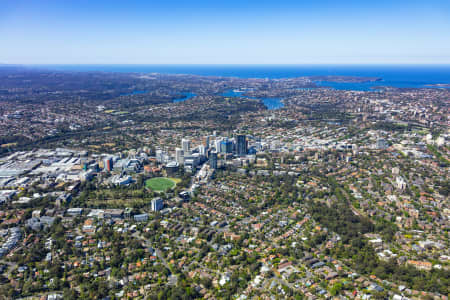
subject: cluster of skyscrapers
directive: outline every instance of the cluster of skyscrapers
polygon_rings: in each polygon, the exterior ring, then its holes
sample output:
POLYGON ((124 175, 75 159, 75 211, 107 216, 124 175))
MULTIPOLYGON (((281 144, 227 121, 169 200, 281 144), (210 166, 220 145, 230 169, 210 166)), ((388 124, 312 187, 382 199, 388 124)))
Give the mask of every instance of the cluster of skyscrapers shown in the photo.
MULTIPOLYGON (((207 159, 209 159, 209 164, 211 168, 216 169, 218 166, 218 159, 219 155, 228 155, 245 156, 248 152, 248 144, 246 135, 241 134, 231 139, 227 137, 219 137, 210 142, 210 136, 203 137, 201 144, 192 149, 191 140, 184 137, 181 142, 181 147, 175 149, 175 161, 180 165, 184 165, 185 169, 193 170, 207 159)), ((157 160, 163 162, 164 158, 164 154, 160 149, 157 154, 157 160)))

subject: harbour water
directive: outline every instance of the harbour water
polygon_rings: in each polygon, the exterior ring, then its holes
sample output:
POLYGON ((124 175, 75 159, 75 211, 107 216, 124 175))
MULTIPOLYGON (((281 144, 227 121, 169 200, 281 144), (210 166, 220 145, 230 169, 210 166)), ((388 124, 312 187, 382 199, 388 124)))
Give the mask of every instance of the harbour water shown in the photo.
MULTIPOLYGON (((377 77, 382 81, 350 83, 341 83, 321 81, 314 82, 319 86, 342 90, 374 91, 376 87, 381 86, 404 88, 449 88, 450 80, 450 65, 34 65, 26 67, 64 71, 76 71, 80 72, 89 71, 114 72, 156 73, 167 74, 186 74, 206 76, 214 76, 248 78, 289 78, 307 76, 344 76, 377 77), (448 86, 436 86, 441 83, 448 86)), ((276 109, 284 106, 281 99, 274 98, 259 99, 270 109, 276 109)), ((175 102, 185 101, 197 95, 191 93, 185 93, 185 97, 173 100, 175 102)), ((241 96, 244 92, 232 91, 224 92, 223 96, 241 96)), ((146 91, 136 91, 133 93, 141 93, 146 91)))
MULTIPOLYGON (((185 101, 191 98, 196 96, 196 94, 195 93, 185 92, 187 93, 182 93, 184 96, 177 98, 173 100, 174 103, 179 102, 185 101)), ((149 91, 142 90, 144 91, 138 90, 137 90, 130 93, 122 94, 121 96, 137 95, 141 94, 145 94, 149 91)))
POLYGON ((184 97, 175 99, 173 101, 174 103, 179 102, 185 101, 192 98, 196 96, 196 94, 195 93, 187 92, 182 94, 184 94, 184 97))
MULTIPOLYGON (((284 107, 284 105, 281 98, 259 98, 247 97, 245 98, 256 99, 260 99, 269 110, 277 109, 280 108, 284 107)), ((222 94, 222 96, 229 97, 245 97, 242 95, 246 92, 244 91, 228 90, 222 94)))
POLYGON ((405 88, 417 88, 430 87, 427 85, 440 84, 450 84, 450 65, 35 65, 27 67, 66 71, 91 71, 114 72, 160 73, 165 74, 188 74, 208 76, 218 76, 248 78, 288 78, 306 76, 328 76, 326 75, 342 76, 380 77, 383 81, 364 83, 337 83, 321 82, 320 85, 325 86, 329 86, 338 89, 369 89, 374 86, 387 86, 405 88))

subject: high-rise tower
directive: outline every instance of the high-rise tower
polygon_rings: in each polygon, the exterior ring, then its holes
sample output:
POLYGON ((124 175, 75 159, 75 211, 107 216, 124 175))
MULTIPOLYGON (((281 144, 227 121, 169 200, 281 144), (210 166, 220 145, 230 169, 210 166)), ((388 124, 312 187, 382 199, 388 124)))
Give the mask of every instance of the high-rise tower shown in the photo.
POLYGON ((236 147, 236 152, 238 156, 245 156, 247 153, 247 144, 246 135, 239 135, 237 136, 236 147))

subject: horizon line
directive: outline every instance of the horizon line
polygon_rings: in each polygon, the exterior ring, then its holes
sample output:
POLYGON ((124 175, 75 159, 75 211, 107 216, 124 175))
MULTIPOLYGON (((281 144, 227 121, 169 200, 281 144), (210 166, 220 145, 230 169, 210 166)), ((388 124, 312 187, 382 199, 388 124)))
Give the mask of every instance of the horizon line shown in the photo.
POLYGON ((440 63, 404 63, 400 62, 394 63, 0 63, 0 67, 7 66, 398 66, 450 66, 450 62, 440 63))

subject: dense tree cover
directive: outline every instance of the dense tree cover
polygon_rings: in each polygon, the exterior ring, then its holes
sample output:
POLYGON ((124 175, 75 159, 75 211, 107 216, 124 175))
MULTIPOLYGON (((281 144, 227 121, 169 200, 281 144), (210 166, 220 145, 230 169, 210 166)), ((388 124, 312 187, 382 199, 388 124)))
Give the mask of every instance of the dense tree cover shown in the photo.
POLYGON ((366 233, 377 233, 382 235, 383 239, 388 240, 393 238, 398 229, 395 224, 380 218, 373 221, 366 217, 354 214, 348 201, 348 196, 345 188, 339 185, 333 177, 326 178, 331 189, 331 194, 336 200, 329 206, 322 202, 310 200, 307 204, 312 217, 320 224, 337 233, 341 236, 341 242, 338 247, 333 250, 332 254, 346 262, 357 272, 367 275, 374 275, 380 278, 396 282, 401 282, 413 289, 422 290, 433 292, 438 292, 445 295, 449 293, 450 279, 450 272, 443 270, 422 271, 410 266, 398 264, 396 260, 386 261, 380 260, 373 249, 362 235, 366 233))
POLYGON ((439 193, 447 197, 450 193, 450 180, 445 180, 447 181, 444 181, 440 183, 441 187, 439 189, 439 193))
POLYGON ((3 155, 10 151, 12 150, 10 149, 28 145, 30 142, 29 138, 26 137, 21 135, 1 135, 1 132, 0 135, 0 145, 5 145, 1 147, 0 148, 0 155, 3 155), (6 146, 7 144, 11 144, 11 146, 7 147, 6 146))
POLYGON ((374 231, 374 226, 368 218, 356 216, 351 210, 347 204, 339 202, 337 203, 333 203, 330 208, 326 204, 319 202, 310 203, 309 209, 314 219, 320 224, 337 233, 341 236, 343 242, 346 243, 358 237, 362 234, 374 231))
POLYGON ((330 207, 320 202, 310 203, 310 210, 314 219, 324 226, 340 235, 342 239, 342 243, 334 252, 337 258, 342 259, 348 263, 353 269, 360 273, 368 275, 373 274, 382 279, 386 279, 396 282, 403 282, 410 287, 414 289, 434 292, 438 292, 445 295, 449 292, 448 288, 450 285, 450 272, 443 270, 422 271, 413 267, 400 265, 395 261, 386 262, 379 259, 374 250, 361 235, 370 232, 375 232, 383 234, 387 237, 392 236, 395 230, 390 223, 380 221, 373 225, 368 218, 354 215, 349 206, 342 202, 333 203, 330 207))
POLYGON ((361 237, 357 237, 351 240, 351 247, 346 247, 342 244, 336 249, 334 254, 338 257, 348 262, 352 268, 356 271, 363 274, 373 274, 379 278, 389 280, 395 282, 403 282, 411 288, 418 290, 423 290, 433 292, 438 292, 445 295, 449 292, 448 288, 450 285, 450 271, 442 270, 421 271, 411 266, 406 266, 398 264, 395 260, 385 261, 379 260, 373 248, 361 237))
POLYGON ((407 128, 407 126, 396 123, 383 121, 381 121, 376 123, 372 126, 374 130, 375 129, 389 131, 396 132, 394 131, 402 132, 406 130, 407 128))
POLYGON ((291 129, 296 127, 297 123, 296 121, 290 120, 269 120, 267 125, 273 128, 276 128, 291 129))
POLYGON ((158 287, 155 291, 154 290, 148 299, 157 300, 169 299, 172 300, 185 300, 201 298, 197 291, 190 286, 187 282, 183 281, 181 285, 172 287, 173 286, 162 286, 158 287))
POLYGON ((449 165, 450 163, 450 161, 445 158, 439 150, 435 146, 431 145, 427 145, 427 149, 434 155, 437 157, 440 162, 442 167, 445 167, 449 165))

